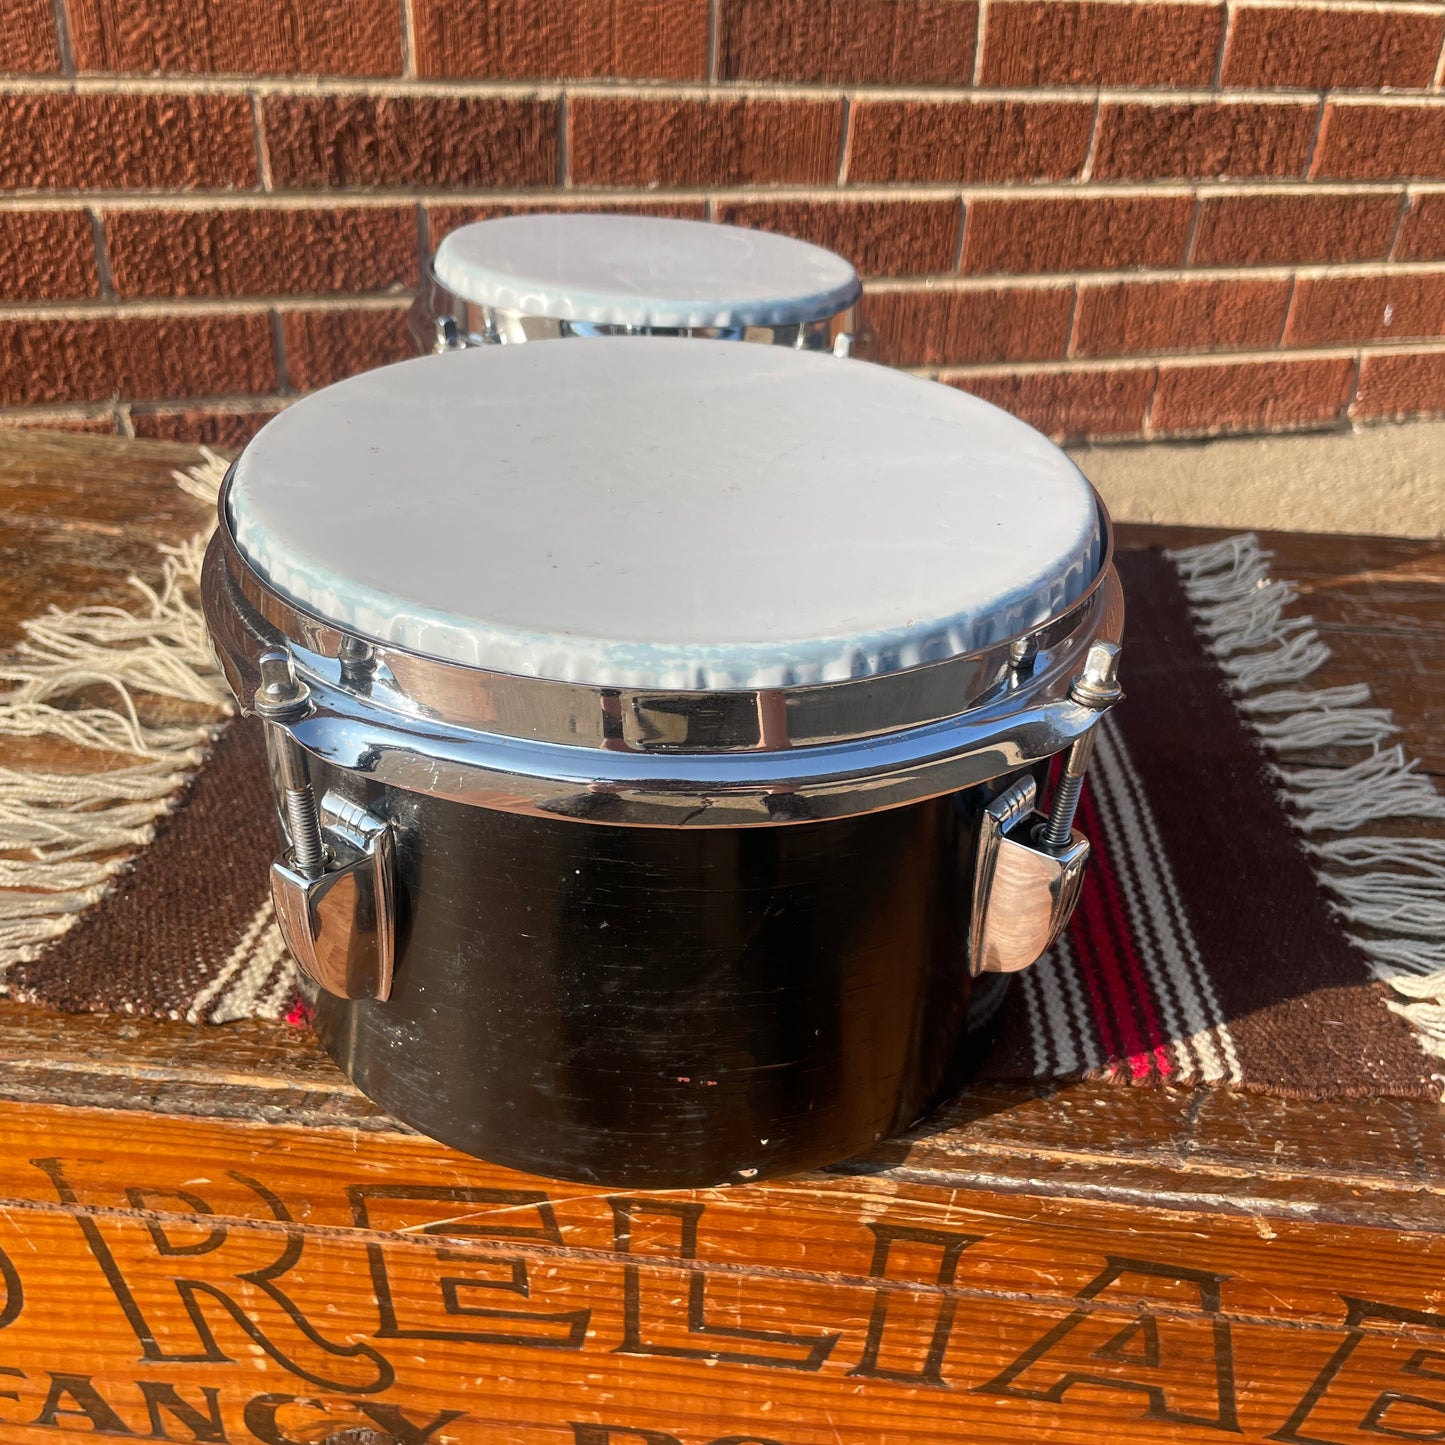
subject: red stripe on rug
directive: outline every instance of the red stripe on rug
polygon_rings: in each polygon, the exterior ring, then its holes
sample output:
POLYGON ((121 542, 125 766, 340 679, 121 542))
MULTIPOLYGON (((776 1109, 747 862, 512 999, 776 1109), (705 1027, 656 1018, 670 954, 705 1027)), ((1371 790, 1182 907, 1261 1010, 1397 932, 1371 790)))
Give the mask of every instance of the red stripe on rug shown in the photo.
MULTIPOLYGON (((1134 942, 1120 878, 1109 844, 1109 835, 1088 787, 1080 802, 1079 820, 1083 833, 1095 841, 1090 870, 1081 896, 1075 930, 1076 946, 1087 937, 1088 949, 1098 973, 1102 992, 1110 1002, 1123 1047, 1108 1052, 1125 1055, 1125 1065, 1134 1079, 1145 1079, 1153 1071, 1165 1078, 1174 1071, 1153 990, 1134 942)), ((1103 1037, 1102 1020, 1095 1017, 1103 1037)))

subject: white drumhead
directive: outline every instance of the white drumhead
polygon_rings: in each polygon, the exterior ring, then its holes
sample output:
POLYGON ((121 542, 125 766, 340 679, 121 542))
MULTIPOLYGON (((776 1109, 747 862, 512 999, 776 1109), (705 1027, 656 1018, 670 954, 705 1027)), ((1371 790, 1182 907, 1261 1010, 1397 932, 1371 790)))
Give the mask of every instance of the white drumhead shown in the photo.
POLYGON ((792 238, 743 228, 666 218, 568 213, 545 213, 496 218, 464 226, 444 238, 432 262, 435 276, 449 291, 477 304, 526 314, 594 324, 676 328, 786 325, 828 317, 854 304, 862 289, 852 265, 833 252, 792 238))
POLYGON ((241 552, 279 591, 344 628, 433 656, 503 672, 604 685, 689 689, 791 685, 883 673, 977 649, 1048 619, 1079 597, 1099 570, 1101 527, 1094 497, 1079 470, 1044 436, 995 407, 946 386, 870 364, 781 348, 689 339, 614 337, 583 345, 488 347, 409 361, 356 376, 304 399, 269 422, 236 463, 229 514, 241 552))

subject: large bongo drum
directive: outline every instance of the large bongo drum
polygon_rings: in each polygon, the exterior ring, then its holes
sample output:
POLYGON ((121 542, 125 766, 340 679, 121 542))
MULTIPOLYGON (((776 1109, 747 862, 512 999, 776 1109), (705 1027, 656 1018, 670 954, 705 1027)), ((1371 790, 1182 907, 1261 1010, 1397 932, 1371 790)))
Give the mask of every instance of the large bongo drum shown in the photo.
POLYGON ((464 1151, 535 1173, 620 1186, 697 1186, 776 1175, 842 1159, 923 1116, 975 1062, 969 1006, 992 979, 1036 960, 1071 912, 1089 847, 1070 825, 1094 727, 1114 699, 1122 608, 1103 507, 1069 458, 1025 424, 962 392, 858 361, 714 341, 612 338, 587 346, 489 347, 377 369, 307 397, 266 425, 230 470, 204 578, 204 604, 218 654, 242 707, 265 719, 284 843, 271 875, 278 919, 313 992, 320 1040, 362 1090, 403 1121, 464 1151))
POLYGON ((737 227, 661 217, 578 213, 536 213, 482 220, 448 233, 436 250, 411 312, 410 329, 421 353, 548 338, 638 334, 748 340, 846 354, 851 350, 861 285, 852 265, 831 251, 790 237, 737 227))

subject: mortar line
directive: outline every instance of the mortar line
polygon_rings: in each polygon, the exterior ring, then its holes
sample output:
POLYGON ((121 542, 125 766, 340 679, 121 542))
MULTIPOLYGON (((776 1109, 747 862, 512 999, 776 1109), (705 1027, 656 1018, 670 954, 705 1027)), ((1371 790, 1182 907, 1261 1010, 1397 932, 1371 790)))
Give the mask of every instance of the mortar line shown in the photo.
POLYGON ((90 222, 98 279, 102 297, 111 298, 116 296, 103 218, 99 208, 91 207, 89 211, 90 222))
POLYGON ((402 76, 413 79, 417 77, 415 18, 411 0, 398 0, 400 33, 402 76))
POLYGON ((269 319, 278 389, 283 394, 294 393, 295 389, 292 385, 289 372, 289 362, 285 340, 284 327, 279 310, 272 308, 269 313, 269 319))
MULTIPOLYGON (((612 100, 705 100, 713 97, 832 104, 849 94, 860 100, 968 105, 997 102, 1045 105, 1096 101, 1152 106, 1243 104, 1282 109, 1319 105, 1319 93, 1276 90, 1232 90, 1221 93, 1208 88, 1046 87, 961 87, 787 83, 679 81, 646 82, 581 80, 564 84, 574 96, 612 100)), ((0 81, 0 94, 199 95, 219 95, 300 98, 327 96, 350 98, 509 99, 555 100, 565 82, 472 79, 237 76, 154 76, 81 73, 73 76, 8 76, 0 81)), ((1342 105, 1434 109, 1445 106, 1445 96, 1428 90, 1392 91, 1330 91, 1331 99, 1342 105)))
POLYGON ((1223 90, 1223 75, 1226 58, 1235 23, 1235 5, 1232 0, 1228 0, 1224 8, 1224 20, 1211 83, 1213 89, 1217 91, 1223 90))
POLYGON ((252 95, 251 102, 254 147, 256 159, 258 182, 264 192, 271 192, 273 188, 269 153, 265 138, 264 116, 262 98, 258 95, 252 95))
POLYGON ((1402 236, 1406 219, 1413 206, 1413 193, 1411 188, 1406 188, 1402 195, 1387 253, 1388 260, 1394 261, 1397 259, 1395 254, 1402 236))
POLYGON ((570 119, 569 98, 564 90, 558 98, 555 122, 557 139, 558 189, 571 190, 570 167, 570 119))
POLYGON ((1093 112, 1085 157, 1077 179, 1081 183, 1087 183, 1092 177, 1101 123, 1103 100, 1096 99, 1093 112))
POLYGON ((845 96, 841 103, 838 153, 835 173, 838 185, 842 186, 846 184, 849 165, 852 130, 852 103, 850 98, 845 96))
POLYGON ((60 61, 62 74, 68 77, 74 77, 77 73, 77 68, 65 0, 52 0, 52 11, 56 29, 58 54, 60 61))
POLYGON ((1192 268, 1194 264, 1198 229, 1202 215, 1203 197, 1196 192, 1193 202, 1185 243, 1183 261, 1185 266, 1192 268))
MULTIPOLYGON (((1238 267, 1212 267, 1019 274, 981 273, 869 278, 867 296, 1058 290, 1068 286, 1099 285, 1143 287, 1159 284, 1279 281, 1293 279, 1374 279, 1411 276, 1437 277, 1445 275, 1445 260, 1238 267)), ((29 321, 254 313, 272 310, 396 310, 409 306, 413 291, 402 292, 334 293, 273 295, 118 298, 78 298, 0 304, 0 321, 29 321)))
POLYGON ((1321 94, 1318 104, 1319 108, 1313 133, 1311 139, 1303 174, 1306 180, 1312 178, 1318 166, 1323 163, 1323 141, 1329 102, 1326 94, 1321 94))
POLYGON ((697 201, 712 197, 726 203, 761 201, 919 201, 1001 199, 1093 201, 1201 196, 1225 198, 1400 195, 1407 187, 1415 194, 1445 193, 1445 179, 1410 181, 1402 179, 1314 182, 1298 176, 1253 181, 1170 178, 1153 181, 1044 181, 863 184, 746 185, 690 188, 601 186, 559 193, 556 189, 499 189, 378 186, 362 191, 305 187, 282 191, 228 190, 200 191, 65 189, 13 190, 0 195, 0 210, 67 210, 99 204, 108 209, 300 209, 307 208, 358 209, 415 204, 518 204, 550 199, 609 203, 660 200, 697 201))

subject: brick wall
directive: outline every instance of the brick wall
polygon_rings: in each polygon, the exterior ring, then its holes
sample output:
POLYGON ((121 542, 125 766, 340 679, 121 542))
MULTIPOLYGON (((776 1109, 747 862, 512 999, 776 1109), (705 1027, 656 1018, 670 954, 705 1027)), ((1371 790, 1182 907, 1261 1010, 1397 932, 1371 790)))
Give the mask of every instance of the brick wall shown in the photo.
POLYGON ((885 358, 980 393, 1062 436, 1188 435, 1320 426, 1445 410, 1445 4, 1263 0, 249 0, 7 0, 0 47, 0 420, 236 443, 289 398, 360 368, 409 354, 403 318, 422 256, 463 219, 533 206, 625 207, 788 230, 850 255, 868 280, 869 312, 885 358))

